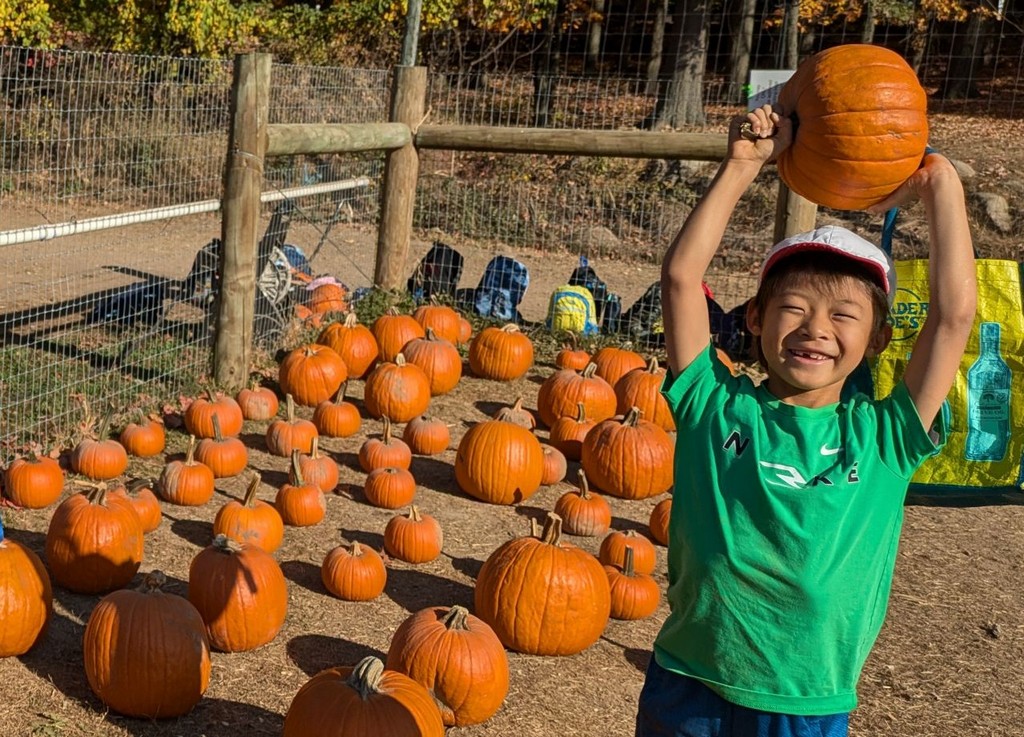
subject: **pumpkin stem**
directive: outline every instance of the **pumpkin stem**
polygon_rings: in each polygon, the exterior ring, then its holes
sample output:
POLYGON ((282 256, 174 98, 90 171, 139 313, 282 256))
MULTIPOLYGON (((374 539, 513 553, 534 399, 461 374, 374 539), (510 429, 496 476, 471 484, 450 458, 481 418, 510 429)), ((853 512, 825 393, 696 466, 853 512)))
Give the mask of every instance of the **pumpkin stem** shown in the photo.
POLYGON ((436 341, 437 339, 432 327, 429 326, 425 328, 425 336, 426 340, 431 341, 436 341))
POLYGON ((469 613, 467 609, 460 605, 453 605, 448 611, 441 620, 442 624, 449 630, 469 630, 467 619, 469 613))
POLYGON ((185 464, 190 466, 195 464, 194 456, 196 445, 196 437, 193 435, 189 435, 189 445, 186 452, 185 464))
POLYGON ((636 427, 643 413, 639 407, 633 406, 626 414, 622 422, 623 426, 636 427))
POLYGON ((624 558, 622 570, 624 576, 635 577, 634 560, 634 550, 632 545, 627 545, 624 552, 624 558))
POLYGON ((300 459, 300 451, 297 449, 293 449, 291 456, 291 464, 293 476, 295 480, 295 486, 304 486, 304 480, 302 475, 300 459))
POLYGON ((385 445, 391 445, 392 433, 391 422, 388 416, 385 415, 382 419, 383 425, 383 441, 385 445))
POLYGON ((408 517, 411 521, 418 522, 422 521, 422 516, 418 509, 415 505, 411 505, 408 517))
POLYGON ((261 475, 257 472, 250 481, 249 483, 242 503, 244 507, 252 508, 256 497, 256 493, 261 480, 261 475))
POLYGON ((295 411, 294 400, 291 394, 289 392, 286 396, 286 411, 287 421, 290 423, 294 423, 295 419, 295 411))
POLYGON ((214 438, 218 443, 223 441, 223 437, 220 424, 218 412, 213 412, 211 416, 211 420, 213 425, 214 433, 214 438))
POLYGON ((155 569, 146 575, 137 590, 138 592, 147 594, 157 592, 166 584, 166 575, 160 570, 155 569))
POLYGON ((343 381, 335 395, 335 404, 339 405, 344 403, 345 398, 347 390, 348 380, 343 381))
POLYGON ((582 377, 589 379, 594 377, 598 367, 595 362, 591 361, 587 365, 582 372, 582 377))
POLYGON ((107 486, 106 484, 101 482, 89 491, 84 492, 88 501, 92 504, 96 504, 102 506, 106 506, 107 486))
POLYGON ((103 415, 97 430, 97 437, 101 440, 107 439, 107 435, 112 418, 112 412, 108 412, 103 415))
POLYGON ((129 494, 135 494, 143 489, 152 487, 155 483, 153 479, 145 478, 138 478, 131 481, 127 484, 126 489, 129 494))
POLYGON ((357 663, 346 682, 352 688, 357 691, 362 699, 366 700, 371 696, 380 692, 380 684, 384 669, 384 664, 379 658, 372 656, 367 656, 357 663))
POLYGON ((355 327, 358 323, 358 319, 355 310, 350 310, 346 315, 343 325, 347 328, 351 328, 355 327))
POLYGON ((501 330, 507 333, 512 333, 521 332, 519 326, 514 323, 509 323, 502 327, 501 330))
POLYGON ((562 517, 553 512, 548 512, 540 539, 544 543, 552 545, 558 545, 560 541, 562 529, 562 517))
POLYGON ((318 436, 314 436, 311 441, 311 445, 310 458, 315 460, 319 459, 318 446, 318 436))
POLYGON ((577 405, 577 412, 576 423, 582 424, 586 422, 586 412, 584 403, 580 402, 577 405))
POLYGON ((579 492, 580 497, 585 500, 590 500, 592 496, 589 489, 589 484, 584 471, 581 467, 578 472, 579 492))
POLYGON ((242 545, 236 541, 221 533, 215 536, 212 545, 218 552, 229 554, 236 554, 242 552, 242 545))
POLYGON ((403 366, 407 363, 404 353, 400 352, 395 356, 394 363, 399 366, 403 366))

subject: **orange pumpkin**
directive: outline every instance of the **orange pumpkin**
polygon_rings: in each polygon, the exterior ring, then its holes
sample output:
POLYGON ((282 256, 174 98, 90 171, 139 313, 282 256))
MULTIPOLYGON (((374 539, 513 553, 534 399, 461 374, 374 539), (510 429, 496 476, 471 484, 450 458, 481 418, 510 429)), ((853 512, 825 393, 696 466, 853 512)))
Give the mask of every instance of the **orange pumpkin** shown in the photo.
POLYGON ((161 453, 165 450, 166 438, 163 422, 155 416, 141 417, 138 422, 131 422, 123 429, 118 440, 129 454, 138 457, 151 457, 161 453))
POLYGON ((274 640, 283 625, 288 607, 288 592, 283 572, 272 556, 258 546, 238 543, 224 535, 217 535, 211 545, 203 549, 193 558, 189 570, 188 598, 202 617, 211 646, 225 652, 239 652, 253 649, 274 640))
POLYGON ((826 49, 804 60, 779 94, 779 107, 798 122, 791 145, 780 154, 777 164, 780 176, 793 191, 818 204, 839 210, 862 210, 885 199, 918 169, 928 143, 927 96, 914 71, 898 53, 877 45, 846 44, 826 49))
POLYGON ((112 710, 126 716, 153 719, 177 717, 189 713, 207 690, 210 676, 210 655, 204 624, 199 613, 187 599, 160 591, 167 579, 161 571, 152 571, 138 589, 116 591, 103 598, 91 612, 83 639, 84 666, 89 684, 95 694, 112 710))
POLYGON ((41 560, 32 550, 6 537, 3 524, 0 518, 0 621, 4 622, 0 630, 0 657, 20 656, 29 651, 45 634, 52 609, 52 590, 49 576, 41 560))
POLYGON ((474 597, 476 614, 490 625, 505 646, 519 652, 538 655, 570 655, 580 652, 596 642, 605 629, 610 613, 610 592, 606 573, 595 557, 585 551, 561 541, 561 518, 550 512, 541 535, 516 538, 503 544, 488 557, 478 574, 474 597))
POLYGON ((392 437, 392 425, 388 417, 383 417, 383 430, 381 438, 369 438, 362 444, 358 453, 358 458, 361 468, 368 473, 377 468, 392 467, 407 469, 411 466, 412 453, 410 447, 401 439, 392 437))
POLYGON ((427 327, 425 337, 411 339, 403 349, 401 353, 409 363, 418 366, 428 378, 431 396, 443 395, 455 388, 461 378, 462 372, 462 359, 454 344, 436 335, 431 327, 427 327))
POLYGON ((606 346, 597 351, 592 359, 596 366, 596 375, 604 379, 613 388, 620 378, 630 371, 637 368, 643 368, 646 364, 642 356, 627 348, 621 348, 614 346, 606 346))
POLYGON ((459 322, 459 332, 457 342, 458 345, 465 345, 471 340, 473 333, 472 324, 465 317, 460 317, 459 322))
POLYGON ((368 601, 377 597, 383 592, 387 576, 386 569, 382 558, 376 551, 357 542, 339 545, 328 552, 321 567, 322 580, 328 591, 337 597, 349 601, 368 601))
POLYGON ((158 528, 162 518, 162 513, 159 501, 152 489, 153 480, 146 478, 132 480, 126 487, 118 486, 112 489, 108 493, 123 497, 129 501, 138 515, 144 533, 151 532, 158 528))
POLYGON ((403 440, 408 446, 411 452, 420 455, 434 455, 442 453, 447 450, 450 444, 450 433, 448 425, 442 420, 425 416, 415 417, 407 423, 403 432, 403 440))
POLYGON ((658 502, 652 510, 649 521, 649 529, 651 533, 651 537, 657 542, 667 546, 669 541, 669 526, 671 511, 672 498, 669 497, 658 502))
POLYGON ((659 367, 657 357, 652 357, 645 368, 634 369, 625 374, 613 387, 616 398, 616 413, 625 415, 633 405, 640 409, 644 418, 658 425, 668 432, 675 431, 675 422, 667 401, 661 393, 661 389, 666 372, 664 368, 659 367))
POLYGON ((501 642, 486 623, 460 606, 424 608, 403 621, 393 635, 387 657, 386 667, 406 674, 429 690, 440 710, 444 724, 450 726, 468 726, 486 721, 498 711, 509 690, 509 671, 507 655, 501 642))
POLYGON ((580 373, 567 369, 558 370, 545 379, 538 391, 538 412, 543 423, 551 428, 559 418, 578 414, 578 407, 582 402, 588 416, 596 423, 615 415, 616 397, 613 387, 597 374, 597 364, 591 363, 580 373))
POLYGON ((126 449, 116 440, 106 437, 110 419, 109 414, 101 422, 94 437, 85 437, 73 449, 70 460, 72 469, 90 479, 99 481, 110 480, 124 473, 127 468, 128 461, 126 449))
POLYGON ((326 513, 326 499, 320 487, 314 483, 306 482, 303 477, 299 460, 300 452, 296 449, 292 452, 289 482, 282 485, 275 497, 274 504, 284 524, 294 526, 312 526, 322 521, 326 513))
POLYGON ((634 530, 614 531, 608 534, 602 541, 597 558, 602 564, 623 567, 627 550, 633 550, 634 564, 637 572, 643 574, 651 574, 655 570, 657 558, 655 546, 649 539, 640 535, 634 530))
POLYGON ((567 471, 567 462, 565 456, 556 448, 550 445, 542 445, 543 455, 543 468, 541 480, 541 484, 547 486, 553 485, 559 483, 565 478, 567 471))
POLYGON ((227 437, 236 437, 241 431, 244 419, 241 408, 233 398, 218 392, 194 399, 184 413, 184 424, 189 433, 199 438, 209 438, 214 436, 213 418, 215 414, 219 417, 222 434, 227 437))
MULTIPOLYGON (((433 332, 437 338, 447 341, 453 345, 459 343, 461 315, 449 306, 438 304, 425 304, 417 307, 413 314, 413 318, 419 323, 426 333, 433 332)), ((401 351, 405 352, 404 346, 401 351)))
POLYGON ((609 494, 626 499, 642 499, 663 493, 671 487, 673 479, 674 443, 665 431, 657 425, 641 418, 639 410, 634 407, 622 418, 609 419, 597 424, 586 436, 582 444, 581 463, 592 485, 609 494))
POLYGON ((214 414, 212 418, 214 429, 214 437, 202 439, 195 448, 195 459, 210 468, 216 478, 222 478, 234 476, 244 470, 248 463, 248 455, 246 447, 238 437, 225 437, 221 432, 219 416, 214 414))
POLYGON ((367 737, 371 735, 385 737, 443 737, 445 729, 432 695, 421 685, 402 673, 385 669, 380 659, 370 656, 360 661, 354 668, 330 668, 319 673, 304 684, 293 699, 284 719, 283 737, 307 737, 312 734, 321 737, 367 737))
POLYGON ((610 527, 612 515, 610 505, 603 497, 590 491, 585 473, 581 468, 578 472, 579 487, 562 495, 556 502, 554 510, 563 520, 563 529, 568 533, 581 536, 602 536, 610 527))
POLYGON ((44 508, 55 502, 61 495, 64 485, 64 473, 57 461, 47 456, 37 454, 31 457, 14 459, 4 472, 4 493, 15 505, 28 509, 39 509, 44 508))
POLYGON ((471 342, 468 355, 470 368, 476 376, 497 381, 510 381, 523 377, 533 364, 534 358, 533 342, 514 324, 509 324, 500 328, 492 326, 481 331, 471 342))
MULTIPOLYGON (((319 445, 318 438, 313 438, 309 455, 299 454, 299 467, 303 478, 306 482, 315 484, 325 493, 331 492, 337 487, 339 479, 339 468, 337 462, 332 458, 319 452, 319 445)), ((289 483, 296 484, 294 472, 289 469, 289 483)))
POLYGON ((394 361, 398 354, 402 352, 406 344, 412 339, 425 337, 425 332, 422 326, 410 315, 401 314, 397 308, 393 307, 376 319, 372 327, 372 331, 379 348, 379 357, 381 361, 394 361))
POLYGON ((139 569, 143 555, 143 532, 140 518, 128 500, 108 493, 105 484, 100 483, 88 491, 70 496, 55 509, 47 530, 45 550, 46 562, 54 581, 68 590, 85 594, 94 594, 112 590, 128 584, 139 569))
POLYGON ((344 400, 348 383, 346 380, 339 389, 333 401, 327 400, 318 404, 314 410, 312 422, 320 434, 329 437, 348 437, 358 433, 361 426, 361 418, 358 408, 352 403, 344 400))
POLYGON ((550 426, 549 437, 549 442, 563 453, 567 459, 579 461, 581 457, 583 441, 588 433, 597 423, 587 416, 585 404, 579 401, 574 417, 566 416, 560 417, 550 426))
POLYGON ((577 371, 583 371, 591 361, 590 354, 586 351, 579 348, 578 343, 578 339, 574 333, 569 333, 570 342, 563 345, 557 354, 554 361, 556 368, 577 371))
POLYGON ((165 465, 158 484, 158 491, 161 499, 170 503, 185 506, 200 506, 211 499, 215 490, 213 471, 205 465, 195 460, 195 436, 191 436, 184 460, 174 460, 165 465))
POLYGON ((489 503, 510 505, 525 501, 539 489, 543 471, 543 450, 535 435, 527 429, 505 421, 493 419, 476 424, 464 434, 458 447, 455 463, 455 476, 459 487, 470 496, 489 503))
POLYGON ((260 474, 255 474, 248 484, 245 496, 242 501, 230 500, 218 510, 213 523, 213 535, 225 535, 236 542, 254 545, 270 553, 278 549, 283 541, 284 529, 282 519, 274 506, 256 498, 256 493, 261 481, 260 474))
POLYGON ((391 467, 373 469, 368 475, 364 485, 364 496, 371 505, 381 508, 390 509, 396 509, 410 504, 415 496, 416 486, 415 480, 411 473, 406 469, 391 467))
POLYGON ((311 289, 307 305, 311 312, 315 314, 324 314, 330 312, 345 312, 348 308, 348 293, 344 286, 335 282, 324 282, 311 289))
POLYGON ((657 609, 660 599, 660 585, 649 575, 636 571, 634 565, 634 548, 626 548, 622 566, 605 564, 605 570, 608 576, 611 598, 611 618, 623 620, 636 620, 651 616, 657 609))
POLYGON ((430 515, 420 513, 416 505, 411 505, 408 515, 397 515, 390 520, 386 526, 384 534, 384 548, 391 557, 413 564, 426 563, 440 556, 443 544, 443 532, 437 520, 430 515))
POLYGON ((378 360, 379 349, 376 339, 370 329, 359 323, 355 312, 349 312, 343 322, 332 323, 321 332, 316 342, 332 348, 345 362, 350 378, 363 378, 378 360))
POLYGON ((251 387, 241 389, 235 399, 245 420, 256 421, 263 421, 270 420, 275 417, 279 409, 279 401, 277 395, 268 387, 254 383, 251 387))
POLYGON ((289 393, 286 397, 286 419, 275 419, 268 427, 265 437, 267 449, 271 454, 283 457, 290 457, 293 451, 297 450, 304 451, 311 447, 312 441, 319 435, 316 425, 309 420, 296 417, 294 402, 289 393))
POLYGON ((404 355, 400 353, 394 358, 394 362, 386 361, 379 363, 367 378, 364 387, 364 406, 370 415, 378 419, 388 417, 392 422, 401 423, 406 422, 426 412, 430 404, 431 394, 430 380, 420 367, 406 362, 404 355))
POLYGON ((326 346, 314 343, 296 349, 288 353, 279 368, 279 382, 283 393, 291 395, 299 405, 314 407, 321 402, 334 396, 342 384, 348 377, 347 367, 343 359, 333 350, 326 346))

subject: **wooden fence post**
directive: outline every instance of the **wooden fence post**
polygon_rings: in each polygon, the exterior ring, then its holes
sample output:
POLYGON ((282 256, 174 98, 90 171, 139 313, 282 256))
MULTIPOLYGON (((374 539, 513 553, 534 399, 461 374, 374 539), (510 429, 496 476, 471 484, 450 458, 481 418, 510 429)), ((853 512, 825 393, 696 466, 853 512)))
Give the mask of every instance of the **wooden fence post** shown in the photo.
POLYGON ((774 244, 789 236, 813 230, 816 222, 817 205, 791 190, 780 178, 778 190, 776 214, 774 228, 774 244))
MULTIPOLYGON (((376 286, 385 289, 398 289, 402 283, 410 244, 419 164, 419 158, 414 142, 409 143, 401 148, 387 152, 384 174, 374 280, 376 286)), ((403 123, 414 131, 424 119, 426 95, 427 69, 421 66, 398 66, 395 70, 391 107, 391 121, 403 123)))
POLYGON ((222 245, 220 257, 221 282, 217 312, 214 357, 214 375, 218 387, 226 391, 235 391, 248 381, 253 339, 258 231, 261 204, 260 200, 267 135, 271 54, 236 55, 230 103, 231 121, 229 144, 224 174, 224 187, 222 207, 222 245))

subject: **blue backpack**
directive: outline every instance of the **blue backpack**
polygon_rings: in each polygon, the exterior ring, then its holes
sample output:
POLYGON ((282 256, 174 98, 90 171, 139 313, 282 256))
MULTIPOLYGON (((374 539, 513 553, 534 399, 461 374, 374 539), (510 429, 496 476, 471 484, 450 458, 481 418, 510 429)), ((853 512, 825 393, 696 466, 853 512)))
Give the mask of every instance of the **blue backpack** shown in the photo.
POLYGON ((488 264, 474 295, 474 309, 477 314, 486 317, 491 317, 499 320, 521 322, 518 307, 529 284, 529 274, 526 266, 513 258, 505 256, 496 256, 488 264))

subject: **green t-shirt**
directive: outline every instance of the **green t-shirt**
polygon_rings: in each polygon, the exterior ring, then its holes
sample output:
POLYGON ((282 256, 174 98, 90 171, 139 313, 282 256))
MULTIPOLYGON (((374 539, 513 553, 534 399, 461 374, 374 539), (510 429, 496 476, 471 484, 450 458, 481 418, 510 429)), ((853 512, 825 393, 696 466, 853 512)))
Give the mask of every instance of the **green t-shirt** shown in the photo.
POLYGON ((727 700, 752 709, 796 715, 824 715, 851 711, 856 705, 856 682, 885 617, 909 479, 920 464, 945 442, 945 428, 938 422, 936 441, 925 431, 905 386, 901 382, 889 397, 878 402, 860 393, 846 403, 811 409, 784 404, 745 376, 733 377, 709 348, 677 376, 667 375, 663 389, 678 427, 668 561, 670 614, 655 643, 655 657, 663 668, 701 680, 727 700))

